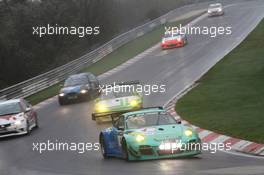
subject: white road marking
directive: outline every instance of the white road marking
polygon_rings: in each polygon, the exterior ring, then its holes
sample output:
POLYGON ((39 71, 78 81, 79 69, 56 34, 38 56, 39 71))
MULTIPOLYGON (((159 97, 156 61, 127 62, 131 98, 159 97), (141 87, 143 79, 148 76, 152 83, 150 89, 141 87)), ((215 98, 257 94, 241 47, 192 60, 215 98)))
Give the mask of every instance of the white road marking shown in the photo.
POLYGON ((237 150, 241 150, 247 146, 253 143, 248 141, 242 140, 236 143, 237 144, 232 145, 232 149, 237 150))
POLYGON ((239 167, 223 168, 216 169, 206 170, 203 170, 196 173, 200 174, 205 174, 220 175, 224 174, 233 175, 263 175, 264 170, 264 166, 243 166, 239 167))
POLYGON ((218 150, 227 154, 237 155, 238 156, 251 158, 258 159, 263 159, 264 161, 264 157, 263 156, 259 156, 247 154, 239 152, 230 151, 218 150))
POLYGON ((255 154, 257 154, 264 155, 264 145, 263 147, 256 151, 255 154))

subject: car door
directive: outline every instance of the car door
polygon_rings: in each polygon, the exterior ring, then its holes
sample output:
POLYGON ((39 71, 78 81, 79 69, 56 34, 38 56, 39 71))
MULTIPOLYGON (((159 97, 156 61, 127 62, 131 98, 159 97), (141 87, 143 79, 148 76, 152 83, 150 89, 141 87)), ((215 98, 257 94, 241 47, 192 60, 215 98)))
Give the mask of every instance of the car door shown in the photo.
POLYGON ((25 100, 21 100, 21 105, 27 117, 27 119, 30 125, 32 125, 33 122, 34 124, 34 111, 32 110, 32 106, 27 102, 25 100))
POLYGON ((94 84, 96 89, 99 87, 99 82, 95 75, 91 74, 90 75, 91 79, 94 84))
POLYGON ((113 133, 115 144, 115 148, 117 152, 117 153, 122 154, 122 140, 124 132, 125 126, 124 120, 124 116, 122 115, 118 118, 119 119, 115 121, 113 129, 113 133))
POLYGON ((89 93, 91 97, 95 97, 95 93, 94 92, 95 86, 90 77, 90 74, 87 74, 85 75, 87 80, 87 85, 89 88, 89 93))

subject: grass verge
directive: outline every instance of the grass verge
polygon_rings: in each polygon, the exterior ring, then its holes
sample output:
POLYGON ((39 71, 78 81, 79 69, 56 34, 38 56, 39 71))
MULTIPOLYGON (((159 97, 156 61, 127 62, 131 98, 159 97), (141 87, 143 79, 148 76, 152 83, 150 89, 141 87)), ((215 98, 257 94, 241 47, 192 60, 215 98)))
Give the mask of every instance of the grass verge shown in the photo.
POLYGON ((264 21, 263 19, 257 27, 242 43, 215 66, 204 76, 199 81, 199 85, 178 101, 176 105, 176 111, 182 118, 190 122, 203 128, 235 137, 262 143, 264 143, 264 83, 263 79, 264 75, 264 21))
MULTIPOLYGON (((181 24, 185 25, 202 14, 199 14, 179 21, 167 24, 162 25, 157 27, 152 31, 122 46, 99 61, 83 70, 83 72, 91 72, 97 75, 99 75, 110 70, 119 65, 134 57, 145 50, 149 48, 160 41, 162 36, 164 32, 164 25, 168 25, 177 26, 181 24)), ((30 96, 26 98, 28 101, 34 105, 58 94, 60 88, 59 84, 56 84, 42 91, 30 96)))

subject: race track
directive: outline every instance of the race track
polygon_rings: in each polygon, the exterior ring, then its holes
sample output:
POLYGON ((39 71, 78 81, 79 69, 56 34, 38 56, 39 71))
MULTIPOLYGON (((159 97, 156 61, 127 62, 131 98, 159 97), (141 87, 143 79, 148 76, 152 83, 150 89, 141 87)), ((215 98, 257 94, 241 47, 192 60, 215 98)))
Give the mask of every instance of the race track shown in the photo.
MULTIPOLYGON (((98 142, 98 135, 101 129, 110 125, 108 124, 97 125, 91 118, 91 114, 93 106, 91 102, 75 104, 60 107, 54 97, 43 106, 37 110, 40 117, 40 129, 34 130, 30 136, 14 137, 0 140, 0 175, 100 175, 104 174, 111 175, 132 175, 136 174, 153 175, 169 174, 186 175, 194 175, 198 174, 205 175, 227 174, 230 175, 234 174, 245 175, 250 173, 244 169, 250 169, 251 175, 263 175, 264 169, 264 159, 242 156, 220 152, 214 154, 206 152, 195 158, 187 159, 159 160, 128 163, 119 159, 115 159, 103 160, 99 151, 92 151, 81 154, 74 152, 60 151, 62 152, 46 152, 42 154, 32 151, 32 142, 46 142, 46 140, 68 142, 98 142)), ((186 47, 172 50, 162 51, 159 47, 155 47, 141 59, 125 68, 103 77, 102 82, 107 83, 135 80, 140 80, 146 84, 165 84, 167 93, 157 94, 146 97, 145 106, 152 106, 163 105, 175 95, 198 78, 210 68, 243 39, 256 25, 264 15, 264 1, 252 1, 234 4, 225 9, 226 13, 223 17, 210 18, 204 17, 195 25, 202 26, 232 26, 232 35, 213 38, 202 35, 194 35, 188 36, 189 43, 186 47)))

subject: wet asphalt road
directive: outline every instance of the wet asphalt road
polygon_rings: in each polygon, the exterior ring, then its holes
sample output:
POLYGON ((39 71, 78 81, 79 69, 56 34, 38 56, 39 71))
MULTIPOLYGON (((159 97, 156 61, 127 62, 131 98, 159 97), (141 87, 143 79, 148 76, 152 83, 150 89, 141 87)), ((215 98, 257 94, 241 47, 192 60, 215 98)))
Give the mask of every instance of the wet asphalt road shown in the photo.
MULTIPOLYGON (((218 152, 214 154, 205 151, 202 155, 189 159, 158 160, 128 163, 119 159, 115 159, 103 160, 99 151, 90 151, 83 154, 67 151, 60 151, 46 152, 42 154, 32 150, 32 143, 52 141, 71 142, 87 142, 94 143, 98 142, 98 135, 101 129, 110 125, 104 124, 99 125, 91 120, 92 102, 74 104, 60 107, 55 98, 38 110, 40 118, 40 129, 34 131, 30 136, 9 138, 0 140, 0 175, 83 175, 90 174, 94 175, 105 174, 112 175, 131 174, 160 174, 194 175, 199 174, 207 175, 224 174, 228 175, 237 174, 241 175, 248 174, 264 175, 264 159, 259 159, 218 152)), ((102 80, 105 83, 135 80, 140 80, 146 84, 166 84, 166 93, 159 93, 146 96, 145 106, 163 105, 186 86, 199 77, 221 59, 223 55, 235 46, 242 38, 246 36, 259 21, 263 15, 264 11, 264 1, 250 1, 250 2, 238 4, 226 8, 226 13, 223 17, 209 18, 205 17, 198 22, 195 26, 232 26, 232 35, 213 38, 202 35, 194 35, 188 36, 189 43, 186 47, 172 50, 162 51, 159 47, 125 69, 117 72, 102 80)))

